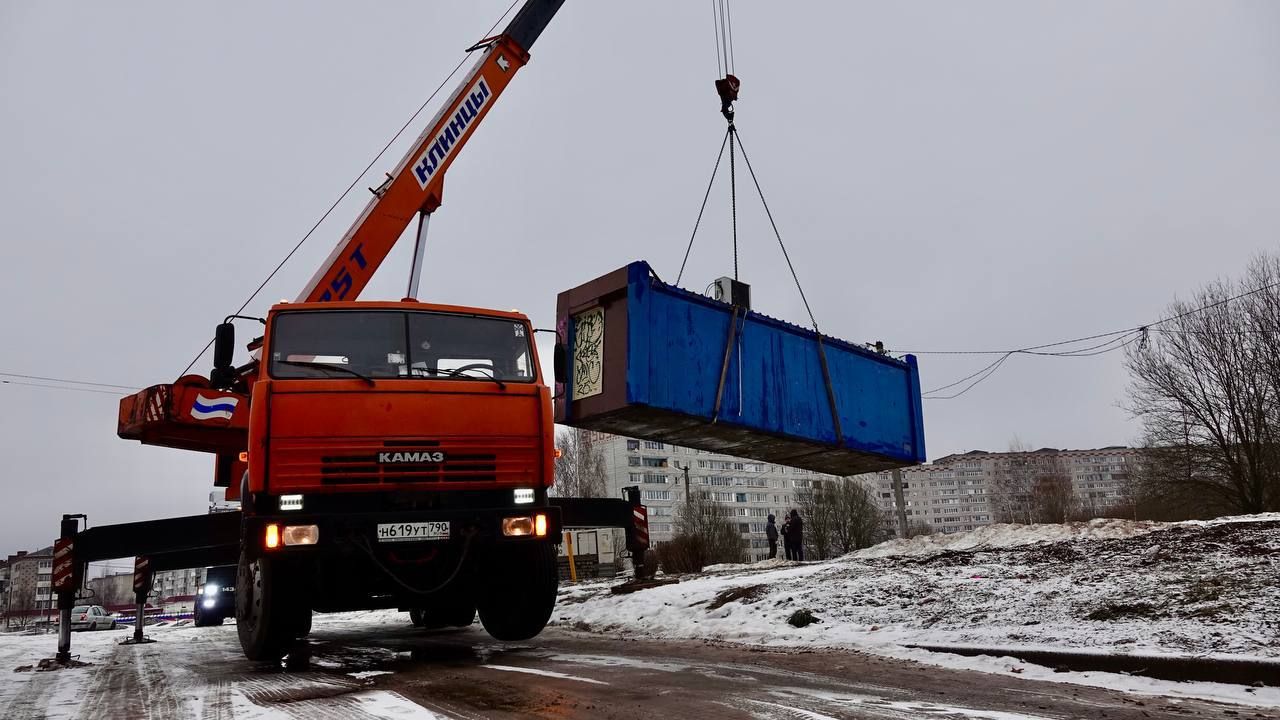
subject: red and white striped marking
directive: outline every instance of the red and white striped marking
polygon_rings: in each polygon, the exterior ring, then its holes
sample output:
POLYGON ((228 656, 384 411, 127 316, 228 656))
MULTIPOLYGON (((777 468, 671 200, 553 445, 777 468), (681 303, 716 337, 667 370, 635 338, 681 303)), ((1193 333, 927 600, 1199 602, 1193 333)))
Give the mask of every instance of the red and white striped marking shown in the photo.
POLYGON ((649 542, 649 533, 647 515, 647 509, 643 506, 633 506, 633 519, 636 539, 637 543, 648 546, 649 542))
POLYGON ((151 580, 151 574, 149 558, 142 556, 135 557, 135 565, 133 581, 134 592, 150 590, 151 580))
POLYGON ((61 538, 55 541, 53 556, 53 566, 51 582, 52 589, 57 592, 75 591, 75 584, 74 541, 70 538, 61 538))

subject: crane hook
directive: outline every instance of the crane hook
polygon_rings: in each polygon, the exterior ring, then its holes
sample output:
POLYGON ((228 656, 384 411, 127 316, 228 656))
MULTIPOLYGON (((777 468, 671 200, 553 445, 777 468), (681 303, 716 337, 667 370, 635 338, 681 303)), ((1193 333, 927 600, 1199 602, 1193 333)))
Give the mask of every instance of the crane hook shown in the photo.
POLYGON ((738 93, 740 86, 740 80, 735 76, 731 74, 727 74, 724 78, 715 81, 715 86, 718 94, 721 100, 721 113, 732 126, 734 119, 733 103, 738 99, 738 93))

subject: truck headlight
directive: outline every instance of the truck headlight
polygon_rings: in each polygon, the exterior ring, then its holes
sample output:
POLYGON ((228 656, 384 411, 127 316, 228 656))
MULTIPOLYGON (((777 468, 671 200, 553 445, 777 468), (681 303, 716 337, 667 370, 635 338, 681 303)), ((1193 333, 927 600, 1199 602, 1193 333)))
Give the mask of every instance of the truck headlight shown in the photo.
POLYGON ((503 536, 527 536, 533 534, 534 528, 534 518, 527 516, 521 517, 512 517, 504 518, 502 524, 503 536))
POLYGON ((545 514, 540 513, 533 516, 505 517, 502 522, 503 536, 530 536, 543 537, 547 535, 548 529, 548 520, 545 514))
POLYGON ((279 496, 279 510, 286 511, 303 510, 303 496, 300 494, 290 494, 279 496))
POLYGON ((535 491, 531 488, 518 488, 514 490, 514 504, 529 504, 534 502, 535 498, 535 491))
POLYGON ((301 525, 297 526, 284 526, 282 535, 283 545, 315 545, 318 541, 319 533, 317 525, 301 525))
POLYGON ((209 583, 204 586, 203 591, 203 595, 207 597, 212 597, 218 594, 220 590, 219 586, 213 583, 209 583))
POLYGON ((214 599, 210 597, 203 600, 202 604, 204 608, 208 609, 209 608, 213 608, 216 604, 214 599))

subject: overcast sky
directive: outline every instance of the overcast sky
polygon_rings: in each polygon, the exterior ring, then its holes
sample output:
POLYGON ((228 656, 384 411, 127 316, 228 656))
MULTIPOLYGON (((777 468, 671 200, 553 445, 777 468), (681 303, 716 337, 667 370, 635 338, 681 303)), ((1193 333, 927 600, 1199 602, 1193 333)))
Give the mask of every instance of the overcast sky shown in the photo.
MULTIPOLYGON (((1252 254, 1275 249, 1280 209, 1280 5, 1269 2, 750 2, 734 2, 739 127, 819 321, 829 335, 898 349, 957 350, 1020 347, 1125 327, 1156 319, 1170 299, 1216 277, 1238 274, 1252 254)), ((170 381, 425 98, 508 2, 39 3, 0 0, 0 231, 4 252, 1 371, 140 386, 170 381)), ((718 111, 711 13, 706 2, 568 2, 450 172, 443 207, 432 220, 423 299, 522 310, 549 327, 556 293, 637 259, 647 259, 664 278, 674 278, 725 127, 718 111)), ((211 456, 136 445, 115 438, 117 396, 0 384, 4 493, 0 497, 0 554, 50 543, 61 512, 84 511, 94 524, 203 512, 211 485, 211 456)), ((1014 358, 988 381, 959 399, 925 404, 928 455, 1006 447, 1014 434, 1031 445, 1078 448, 1135 442, 1141 430, 1120 407, 1127 378, 1118 353, 1085 359, 1014 358)), ((798 322, 806 317, 758 203, 740 197, 741 273, 760 312, 798 322)), ((248 310, 294 297, 365 203, 368 192, 427 121, 423 116, 248 310)), ((716 189, 683 284, 696 290, 731 270, 726 185, 716 189)), ((921 355, 925 389, 957 380, 989 362, 981 357, 921 355)), ((412 244, 404 242, 363 297, 401 298, 412 244)))

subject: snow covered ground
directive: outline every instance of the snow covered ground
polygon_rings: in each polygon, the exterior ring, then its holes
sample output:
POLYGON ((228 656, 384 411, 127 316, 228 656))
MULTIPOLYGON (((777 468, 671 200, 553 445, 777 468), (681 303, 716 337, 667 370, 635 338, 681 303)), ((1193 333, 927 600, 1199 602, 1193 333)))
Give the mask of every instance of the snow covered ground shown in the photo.
MULTIPOLYGON (((1008 672, 1015 660, 950 656, 903 648, 909 644, 958 644, 991 647, 1082 649, 1113 653, 1216 654, 1280 659, 1280 513, 1171 524, 1108 519, 1062 525, 1019 526, 995 525, 967 533, 892 541, 831 561, 800 564, 774 560, 756 564, 712 566, 703 576, 683 578, 681 583, 623 595, 611 595, 606 584, 578 585, 563 589, 553 622, 581 630, 633 637, 701 639, 773 646, 847 647, 952 666, 1008 672), (811 611, 821 621, 799 629, 786 621, 801 608, 811 611)), ((1280 690, 1239 690, 1223 685, 1193 691, 1211 697, 1246 696, 1280 705, 1280 690)), ((1190 685, 1128 678, 1124 687, 1137 691, 1153 682, 1170 692, 1188 692, 1190 685)), ((1105 673, 1065 673, 1082 682, 1115 684, 1105 673)), ((1053 680, 1068 679, 1045 669, 1053 680)), ((1038 670, 1020 669, 1031 677, 1038 670)))

